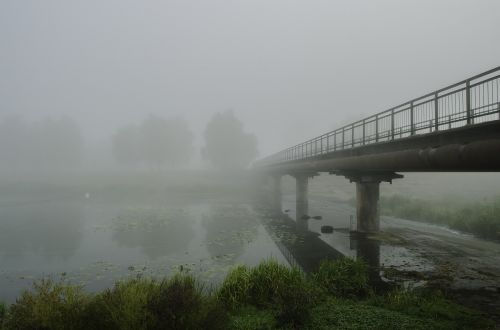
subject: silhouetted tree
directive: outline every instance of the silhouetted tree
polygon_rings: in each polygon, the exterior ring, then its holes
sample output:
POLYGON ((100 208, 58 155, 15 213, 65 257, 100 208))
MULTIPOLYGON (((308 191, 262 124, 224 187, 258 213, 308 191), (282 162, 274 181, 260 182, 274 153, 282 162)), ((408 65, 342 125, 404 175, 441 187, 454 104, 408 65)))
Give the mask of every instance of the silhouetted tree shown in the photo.
POLYGON ((113 153, 117 161, 128 164, 136 164, 141 162, 158 167, 162 167, 166 165, 170 167, 175 167, 187 164, 189 161, 193 151, 193 135, 184 119, 180 118, 172 118, 166 119, 162 117, 152 115, 147 118, 139 125, 132 125, 118 130, 113 137, 113 153))
POLYGON ((186 164, 189 160, 193 150, 192 144, 193 142, 193 135, 184 119, 178 118, 165 119, 157 116, 150 116, 142 123, 141 128, 143 152, 144 161, 150 164, 154 164, 160 166, 167 164, 171 167, 175 167, 186 164))
POLYGON ((202 150, 202 156, 216 167, 225 169, 232 168, 244 168, 248 166, 251 161, 255 159, 258 154, 257 149, 257 140, 254 134, 245 133, 243 129, 243 123, 236 117, 232 111, 227 111, 222 113, 216 113, 207 125, 204 136, 205 138, 205 146, 202 150))

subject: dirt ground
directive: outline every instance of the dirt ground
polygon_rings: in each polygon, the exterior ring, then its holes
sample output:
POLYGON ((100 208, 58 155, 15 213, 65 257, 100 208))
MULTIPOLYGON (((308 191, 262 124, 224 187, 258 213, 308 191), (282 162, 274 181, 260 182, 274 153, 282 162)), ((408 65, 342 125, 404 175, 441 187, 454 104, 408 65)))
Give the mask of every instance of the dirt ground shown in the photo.
POLYGON ((397 225, 389 218, 384 221, 386 227, 380 239, 386 244, 391 245, 395 248, 402 248, 408 252, 406 260, 398 265, 393 264, 388 266, 382 265, 383 273, 389 280, 406 281, 415 285, 423 285, 442 290, 450 297, 462 304, 488 313, 500 323, 500 244, 482 240, 445 229, 418 223, 408 222, 408 228, 401 227, 401 220, 397 219, 397 225))

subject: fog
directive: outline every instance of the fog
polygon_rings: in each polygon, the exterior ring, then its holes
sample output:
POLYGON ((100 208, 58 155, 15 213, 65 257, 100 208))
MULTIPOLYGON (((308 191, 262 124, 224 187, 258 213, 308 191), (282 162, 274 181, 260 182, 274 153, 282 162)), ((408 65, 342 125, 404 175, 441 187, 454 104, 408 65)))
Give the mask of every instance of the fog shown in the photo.
POLYGON ((395 173, 388 170, 498 170, 500 78, 496 70, 481 81, 411 106, 396 116, 411 121, 395 128, 396 115, 369 122, 351 130, 350 140, 342 143, 355 149, 339 151, 336 134, 320 140, 321 156, 300 161, 268 167, 264 157, 340 127, 493 68, 500 64, 500 0, 427 0, 163 0, 0 0, 0 328, 98 328, 231 328, 230 324, 268 328, 404 328, 408 322, 428 329, 442 324, 454 328, 481 328, 483 314, 500 324, 500 176, 497 172, 395 173), (447 300, 485 312, 477 315, 447 300), (460 111, 450 112, 451 100, 459 102, 460 111), (226 322, 225 326, 207 323, 226 322))
POLYGON ((350 122, 498 65, 500 46, 498 41, 500 3, 496 1, 290 1, 79 1, 7 1, 0 2, 0 117, 16 115, 28 122, 67 117, 80 127, 85 148, 83 159, 87 166, 112 166, 112 136, 123 127, 139 124, 151 115, 166 118, 182 118, 193 134, 192 154, 186 166, 205 167, 202 154, 205 127, 215 113, 232 110, 248 132, 257 136, 259 156, 264 156, 350 122))

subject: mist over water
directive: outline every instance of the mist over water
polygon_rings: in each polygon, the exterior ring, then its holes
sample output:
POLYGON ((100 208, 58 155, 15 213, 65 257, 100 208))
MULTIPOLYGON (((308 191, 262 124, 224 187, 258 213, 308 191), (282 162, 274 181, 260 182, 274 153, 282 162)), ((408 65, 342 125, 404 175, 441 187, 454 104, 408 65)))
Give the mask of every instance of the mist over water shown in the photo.
POLYGON ((500 173, 402 173, 404 178, 380 185, 381 236, 360 238, 351 233, 356 221, 356 184, 341 176, 324 173, 308 178, 308 214, 299 215, 297 176, 282 173, 277 202, 271 174, 258 171, 258 159, 499 65, 500 45, 498 41, 500 2, 494 0, 462 1, 455 0, 404 2, 393 0, 320 1, 223 1, 111 1, 8 0, 0 2, 0 301, 12 303, 36 281, 47 277, 59 282, 82 285, 87 292, 100 292, 122 279, 161 278, 182 272, 193 275, 208 286, 217 286, 236 265, 254 266, 270 258, 308 274, 317 270, 321 259, 346 256, 365 260, 370 267, 370 280, 383 289, 388 284, 456 290, 459 303, 476 297, 480 308, 498 318, 500 296, 500 173))

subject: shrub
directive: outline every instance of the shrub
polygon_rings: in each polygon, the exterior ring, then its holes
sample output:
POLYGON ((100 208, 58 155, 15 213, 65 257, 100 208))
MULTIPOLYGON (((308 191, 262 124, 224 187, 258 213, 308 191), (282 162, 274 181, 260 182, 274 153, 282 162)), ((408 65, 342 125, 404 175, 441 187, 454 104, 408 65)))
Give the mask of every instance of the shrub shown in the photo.
POLYGON ((228 273, 217 293, 217 299, 231 310, 233 310, 249 302, 249 293, 251 285, 251 280, 250 271, 245 265, 239 265, 228 273))
POLYGON ((254 307, 248 306, 243 308, 238 309, 231 317, 229 323, 229 328, 237 330, 256 330, 277 329, 278 325, 272 311, 268 310, 259 310, 254 307))
POLYGON ((81 287, 61 284, 55 284, 50 280, 44 280, 33 283, 33 291, 24 291, 21 296, 15 303, 10 306, 5 325, 7 329, 83 329, 85 325, 82 317, 90 297, 84 294, 81 287))
POLYGON ((3 325, 7 311, 7 308, 5 304, 6 303, 0 302, 0 329, 3 329, 3 325))
POLYGON ((152 280, 135 279, 123 282, 117 282, 112 289, 108 289, 96 296, 88 306, 85 315, 85 321, 89 327, 97 329, 147 329, 153 322, 153 315, 147 310, 147 305, 153 295, 159 289, 159 284, 152 280))
POLYGON ((218 300, 211 296, 203 294, 203 289, 192 276, 178 274, 172 278, 161 282, 158 289, 153 295, 150 300, 147 307, 149 311, 154 317, 154 323, 153 328, 164 329, 220 329, 225 327, 226 321, 226 313, 218 300))
POLYGON ((366 264, 362 261, 349 258, 342 258, 334 261, 326 260, 321 263, 317 273, 313 275, 314 281, 328 293, 340 297, 352 298, 357 297, 364 296, 370 292, 370 289, 368 281, 368 270, 366 264))
POLYGON ((270 309, 274 311, 279 321, 283 323, 302 324, 308 317, 308 312, 313 300, 311 294, 313 291, 302 272, 296 268, 290 268, 280 264, 273 260, 261 262, 257 267, 249 269, 243 266, 237 268, 231 272, 223 283, 218 293, 219 300, 225 301, 231 309, 244 305, 252 305, 264 309, 270 309))

